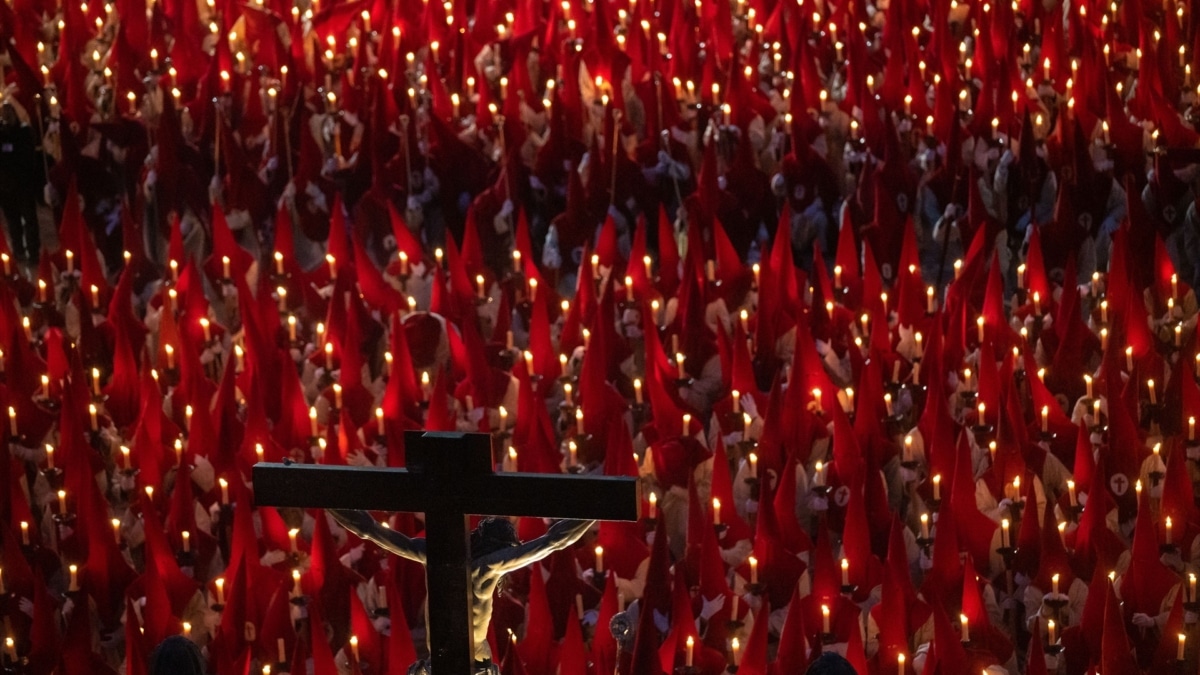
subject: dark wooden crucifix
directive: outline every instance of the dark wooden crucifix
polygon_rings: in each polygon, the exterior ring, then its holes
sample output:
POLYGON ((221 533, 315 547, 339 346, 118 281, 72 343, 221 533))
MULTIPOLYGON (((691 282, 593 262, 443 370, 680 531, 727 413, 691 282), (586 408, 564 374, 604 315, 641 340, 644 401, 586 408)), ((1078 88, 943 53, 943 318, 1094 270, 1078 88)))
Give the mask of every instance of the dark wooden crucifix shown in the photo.
MULTIPOLYGON (((254 490, 256 505, 334 509, 339 520, 361 535, 373 522, 355 528, 351 511, 424 512, 426 540, 410 540, 398 534, 400 554, 426 564, 429 603, 430 667, 431 675, 471 675, 475 670, 474 623, 479 622, 479 558, 471 558, 469 515, 514 516, 580 520, 638 520, 641 501, 636 478, 492 472, 491 438, 487 433, 417 432, 405 433, 406 468, 364 468, 347 466, 262 463, 253 467, 254 490)), ((489 577, 496 580, 508 569, 521 566, 511 560, 508 567, 491 563, 489 577)), ((490 619, 490 595, 486 600, 486 620, 490 619)), ((489 595, 494 584, 485 587, 489 595)))

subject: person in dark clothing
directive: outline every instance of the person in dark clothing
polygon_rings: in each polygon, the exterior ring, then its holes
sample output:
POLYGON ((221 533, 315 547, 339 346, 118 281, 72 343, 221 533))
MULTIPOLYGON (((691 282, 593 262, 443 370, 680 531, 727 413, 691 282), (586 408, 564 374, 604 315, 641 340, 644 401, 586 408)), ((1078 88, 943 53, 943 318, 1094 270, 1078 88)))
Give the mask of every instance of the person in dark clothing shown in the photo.
POLYGON ((806 671, 805 675, 856 675, 856 671, 853 667, 845 658, 834 652, 825 652, 816 660, 810 664, 806 671))
POLYGON ((38 166, 35 133, 28 124, 23 123, 11 103, 7 101, 0 107, 0 211, 8 227, 13 249, 19 259, 28 263, 36 263, 40 254, 40 239, 35 200, 40 191, 38 182, 42 172, 38 166))
POLYGON ((175 635, 165 639, 156 647, 149 658, 148 667, 148 675, 205 675, 204 660, 198 646, 189 639, 180 635, 175 635))

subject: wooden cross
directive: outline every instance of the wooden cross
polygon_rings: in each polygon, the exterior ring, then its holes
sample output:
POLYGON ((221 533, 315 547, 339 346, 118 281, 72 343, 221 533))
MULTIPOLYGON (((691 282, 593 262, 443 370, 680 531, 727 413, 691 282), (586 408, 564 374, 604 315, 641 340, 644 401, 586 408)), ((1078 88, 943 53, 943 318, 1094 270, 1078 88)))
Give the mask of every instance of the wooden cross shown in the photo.
POLYGON ((587 520, 638 520, 641 501, 636 478, 493 472, 490 435, 484 433, 405 432, 406 468, 364 468, 347 466, 262 463, 253 466, 254 493, 256 504, 289 507, 425 513, 426 547, 431 672, 435 675, 470 675, 474 670, 474 648, 471 632, 471 564, 469 515, 492 515, 587 520))

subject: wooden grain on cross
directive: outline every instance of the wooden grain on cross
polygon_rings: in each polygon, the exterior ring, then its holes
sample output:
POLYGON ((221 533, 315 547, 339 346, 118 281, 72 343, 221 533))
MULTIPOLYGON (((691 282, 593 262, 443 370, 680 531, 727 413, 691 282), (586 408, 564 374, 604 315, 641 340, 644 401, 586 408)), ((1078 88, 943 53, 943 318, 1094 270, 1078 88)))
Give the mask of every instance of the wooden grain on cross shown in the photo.
POLYGON ((252 468, 256 504, 289 507, 425 513, 428 597, 438 599, 429 605, 430 662, 433 675, 468 675, 473 672, 473 648, 471 634, 471 565, 469 515, 538 517, 579 520, 637 520, 641 501, 636 478, 493 472, 490 435, 418 431, 405 433, 406 469, 263 463, 252 468))

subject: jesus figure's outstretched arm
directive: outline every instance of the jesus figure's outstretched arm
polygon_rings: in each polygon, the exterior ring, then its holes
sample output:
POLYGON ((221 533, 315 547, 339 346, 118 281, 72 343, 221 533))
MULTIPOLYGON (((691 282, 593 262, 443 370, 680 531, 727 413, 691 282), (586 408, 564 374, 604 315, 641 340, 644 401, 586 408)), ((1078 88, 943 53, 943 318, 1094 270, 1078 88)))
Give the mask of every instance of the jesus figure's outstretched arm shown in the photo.
POLYGON ((361 538, 366 539, 403 558, 422 564, 426 564, 426 544, 424 539, 408 537, 401 533, 382 526, 365 511, 330 509, 329 512, 340 525, 361 538))
POLYGON ((577 541, 594 525, 596 521, 583 521, 561 520, 551 525, 545 535, 521 544, 517 547, 500 550, 482 557, 473 562, 476 569, 487 569, 494 574, 503 575, 545 558, 554 552, 568 548, 577 541))

